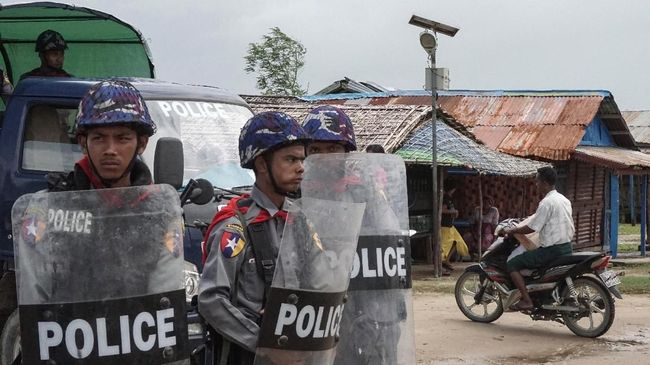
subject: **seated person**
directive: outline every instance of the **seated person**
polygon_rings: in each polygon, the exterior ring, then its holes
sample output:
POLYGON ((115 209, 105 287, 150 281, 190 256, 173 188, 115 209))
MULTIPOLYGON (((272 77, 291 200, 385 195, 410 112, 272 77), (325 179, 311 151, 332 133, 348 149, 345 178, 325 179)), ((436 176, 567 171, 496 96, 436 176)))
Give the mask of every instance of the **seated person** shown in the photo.
POLYGON ((453 225, 454 219, 458 217, 458 212, 454 207, 452 197, 457 188, 457 182, 447 177, 444 184, 445 192, 443 198, 441 214, 441 249, 442 253, 443 267, 449 270, 454 270, 449 262, 457 255, 464 256, 469 256, 469 250, 464 240, 458 231, 453 225))
POLYGON ((555 186, 557 175, 556 171, 551 167, 542 167, 537 171, 536 182, 538 190, 545 196, 540 202, 535 214, 529 223, 520 227, 506 228, 500 233, 505 235, 512 234, 528 234, 534 232, 539 232, 539 247, 534 250, 525 252, 509 261, 507 267, 513 283, 521 293, 522 299, 510 309, 517 310, 528 310, 533 307, 533 303, 527 291, 521 270, 532 269, 543 266, 559 256, 572 253, 572 241, 575 231, 571 202, 563 195, 556 191, 555 186))
POLYGON ((463 236, 470 249, 473 254, 478 254, 479 229, 481 233, 480 237, 481 243, 481 252, 485 252, 495 240, 494 231, 499 221, 499 210, 494 206, 494 202, 491 197, 487 196, 483 198, 483 210, 482 214, 479 213, 480 207, 475 208, 474 214, 471 218, 473 225, 469 232, 465 233, 463 236))
POLYGON ((21 80, 27 77, 73 77, 63 69, 64 59, 64 53, 68 46, 60 33, 52 30, 46 30, 39 35, 36 41, 35 51, 38 52, 41 63, 40 66, 20 76, 21 80))

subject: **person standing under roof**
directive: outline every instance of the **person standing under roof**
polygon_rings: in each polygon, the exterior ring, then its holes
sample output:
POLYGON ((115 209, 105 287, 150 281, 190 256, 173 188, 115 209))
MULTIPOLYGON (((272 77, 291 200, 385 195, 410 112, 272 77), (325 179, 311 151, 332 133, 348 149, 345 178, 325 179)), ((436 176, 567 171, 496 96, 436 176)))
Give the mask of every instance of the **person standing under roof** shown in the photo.
POLYGON ((36 41, 35 51, 38 52, 41 62, 40 66, 20 76, 21 80, 27 77, 72 77, 72 75, 66 72, 63 68, 65 51, 68 47, 66 42, 61 34, 53 30, 46 30, 39 35, 36 41))

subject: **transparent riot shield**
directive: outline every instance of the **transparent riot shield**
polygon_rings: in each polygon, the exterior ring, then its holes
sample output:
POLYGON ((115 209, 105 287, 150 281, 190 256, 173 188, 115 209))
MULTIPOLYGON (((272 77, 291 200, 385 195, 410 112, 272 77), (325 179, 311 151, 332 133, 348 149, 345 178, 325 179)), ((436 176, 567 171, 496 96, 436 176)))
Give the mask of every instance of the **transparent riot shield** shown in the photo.
POLYGON ((183 225, 178 194, 170 185, 150 185, 140 187, 84 191, 27 194, 15 202, 12 212, 23 364, 189 364, 189 349, 183 281, 183 225))
MULTIPOLYGON (((289 212, 284 229, 272 285, 265 307, 255 359, 256 365, 269 365, 273 364, 330 365, 334 362, 346 300, 346 293, 354 260, 365 204, 354 202, 350 191, 343 188, 312 196, 308 194, 304 195, 289 212)), ((325 165, 311 165, 311 156, 306 164, 305 183, 313 182, 325 165)), ((327 167, 340 170, 331 172, 337 175, 342 174, 346 164, 344 159, 334 164, 328 163, 327 167)))
MULTIPOLYGON (((339 189, 343 186, 352 193, 354 201, 367 203, 349 285, 348 296, 340 331, 340 336, 335 365, 359 365, 364 364, 383 365, 415 365, 414 324, 413 320, 411 286, 411 260, 409 236, 406 175, 404 161, 399 156, 383 154, 352 153, 345 157, 346 166, 344 175, 327 177, 327 172, 323 170, 321 180, 329 181, 330 189, 339 189)), ((302 194, 319 196, 325 190, 318 184, 306 185, 302 194)), ((318 159, 332 159, 331 155, 321 155, 318 159)))

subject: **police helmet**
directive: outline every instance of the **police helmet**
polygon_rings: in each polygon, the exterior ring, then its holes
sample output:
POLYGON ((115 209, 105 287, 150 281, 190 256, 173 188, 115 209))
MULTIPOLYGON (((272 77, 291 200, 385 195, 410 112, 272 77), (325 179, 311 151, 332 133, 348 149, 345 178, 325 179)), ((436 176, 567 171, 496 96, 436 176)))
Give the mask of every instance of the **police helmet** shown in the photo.
POLYGON ((308 135, 294 118, 282 112, 263 112, 254 116, 248 120, 242 129, 239 139, 239 147, 240 163, 243 168, 252 168, 255 158, 266 153, 290 144, 297 143, 307 143, 310 139, 308 135))
POLYGON ((76 126, 77 134, 84 133, 87 128, 98 126, 121 125, 131 126, 140 134, 151 136, 156 132, 156 126, 149 113, 148 108, 138 90, 131 83, 121 80, 104 80, 92 86, 82 99, 79 105, 76 120, 76 126))
POLYGON ((52 50, 66 50, 68 47, 66 42, 61 34, 53 30, 46 30, 37 37, 35 49, 36 52, 44 52, 52 50))
POLYGON ((302 125, 313 141, 324 141, 341 142, 345 147, 347 151, 356 151, 357 148, 353 126, 349 118, 344 111, 336 107, 328 105, 313 108, 304 120, 302 125))

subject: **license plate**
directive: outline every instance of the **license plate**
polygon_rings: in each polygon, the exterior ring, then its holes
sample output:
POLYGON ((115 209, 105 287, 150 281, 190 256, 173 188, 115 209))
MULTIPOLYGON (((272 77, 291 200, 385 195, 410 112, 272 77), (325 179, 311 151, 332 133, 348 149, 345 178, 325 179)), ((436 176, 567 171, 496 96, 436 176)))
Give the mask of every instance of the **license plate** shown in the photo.
POLYGON ((608 288, 611 287, 615 286, 621 283, 620 279, 618 277, 618 273, 617 273, 613 271, 605 271, 599 274, 600 277, 608 288))

